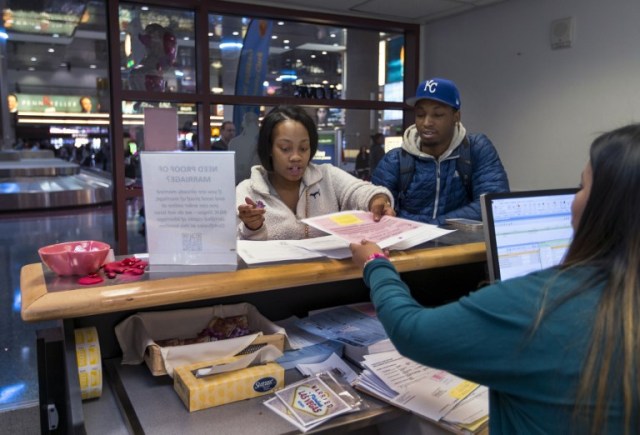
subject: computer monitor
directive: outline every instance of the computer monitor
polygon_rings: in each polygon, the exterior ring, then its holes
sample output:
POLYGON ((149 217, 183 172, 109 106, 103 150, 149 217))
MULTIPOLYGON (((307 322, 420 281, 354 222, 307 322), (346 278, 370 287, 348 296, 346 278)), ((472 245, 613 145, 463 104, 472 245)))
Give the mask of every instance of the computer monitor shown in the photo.
POLYGON ((484 232, 486 244, 489 275, 491 282, 522 276, 528 273, 557 265, 562 261, 572 239, 573 231, 571 224, 571 207, 577 188, 485 194, 481 198, 481 204, 484 232))

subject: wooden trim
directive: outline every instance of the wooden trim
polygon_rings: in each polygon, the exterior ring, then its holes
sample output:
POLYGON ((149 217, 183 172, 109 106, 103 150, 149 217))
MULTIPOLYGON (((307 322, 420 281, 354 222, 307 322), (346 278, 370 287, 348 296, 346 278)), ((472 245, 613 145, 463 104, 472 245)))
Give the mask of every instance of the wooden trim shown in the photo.
MULTIPOLYGON (((321 261, 305 262, 241 269, 233 272, 193 275, 161 279, 136 281, 122 284, 93 287, 81 287, 66 291, 47 292, 42 265, 37 263, 24 266, 21 271, 22 317, 27 322, 79 317, 159 306, 184 302, 212 299, 322 283, 327 283, 361 278, 362 272, 349 260, 334 260, 326 259, 321 261)), ((485 243, 478 243, 396 252, 392 252, 391 260, 399 272, 403 272, 482 262, 486 261, 485 243)))

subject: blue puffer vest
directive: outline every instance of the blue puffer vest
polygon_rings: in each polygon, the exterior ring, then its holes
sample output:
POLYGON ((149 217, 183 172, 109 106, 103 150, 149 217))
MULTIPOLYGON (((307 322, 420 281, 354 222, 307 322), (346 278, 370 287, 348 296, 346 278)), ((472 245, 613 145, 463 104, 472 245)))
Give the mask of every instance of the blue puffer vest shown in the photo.
MULTIPOLYGON (((402 207, 399 211, 398 217, 439 225, 444 224, 446 218, 463 218, 481 220, 479 197, 484 193, 509 191, 508 178, 495 148, 485 134, 469 134, 470 151, 472 172, 471 177, 471 186, 472 198, 469 197, 458 172, 456 162, 460 153, 460 145, 447 158, 439 162, 430 156, 410 156, 416 160, 413 176, 407 188, 402 207)), ((370 180, 375 184, 387 187, 393 194, 396 201, 401 187, 400 162, 402 149, 398 148, 388 152, 380 162, 370 180)))

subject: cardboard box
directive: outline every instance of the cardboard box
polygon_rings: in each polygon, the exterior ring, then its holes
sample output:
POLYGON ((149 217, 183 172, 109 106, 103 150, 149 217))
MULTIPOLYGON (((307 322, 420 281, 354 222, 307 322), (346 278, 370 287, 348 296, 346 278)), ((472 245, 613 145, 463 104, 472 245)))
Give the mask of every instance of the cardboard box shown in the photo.
POLYGON ((128 317, 116 326, 115 332, 123 354, 122 364, 138 364, 145 361, 154 376, 168 374, 172 376, 175 367, 230 357, 243 351, 247 346, 263 343, 273 344, 281 350, 285 347, 286 331, 261 315, 255 307, 247 303, 230 304, 199 308, 137 313, 128 317), (155 341, 173 338, 189 338, 196 337, 214 317, 226 318, 245 314, 251 331, 261 331, 263 335, 253 335, 209 342, 175 346, 160 347, 155 341))
MULTIPOLYGON (((146 349, 144 360, 153 375, 156 376, 166 375, 167 373, 161 351, 161 347, 156 344, 150 344, 146 349)), ((273 334, 267 335, 258 336, 249 346, 264 344, 269 344, 273 345, 281 351, 284 351, 284 340, 285 336, 282 334, 273 334)))
MULTIPOLYGON (((191 412, 272 393, 284 387, 284 368, 278 364, 273 362, 209 376, 198 378, 193 374, 194 370, 213 364, 209 362, 177 367, 174 371, 174 388, 187 408, 191 412)), ((215 361, 216 365, 222 361, 215 361)))

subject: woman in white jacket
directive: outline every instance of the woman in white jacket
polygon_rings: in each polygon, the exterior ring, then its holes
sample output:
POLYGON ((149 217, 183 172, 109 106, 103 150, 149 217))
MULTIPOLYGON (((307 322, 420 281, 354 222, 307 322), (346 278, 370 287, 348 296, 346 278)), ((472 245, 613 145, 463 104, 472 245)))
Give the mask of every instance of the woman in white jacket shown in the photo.
POLYGON ((257 152, 262 165, 252 166, 250 178, 243 181, 236 187, 236 202, 238 206, 238 238, 252 240, 299 239, 324 235, 323 233, 302 223, 300 219, 346 210, 367 210, 372 212, 376 221, 384 215, 394 215, 392 194, 386 189, 358 179, 339 168, 329 164, 316 165, 310 162, 318 147, 318 136, 315 123, 305 110, 297 106, 278 106, 270 111, 263 120, 258 137, 257 152))

